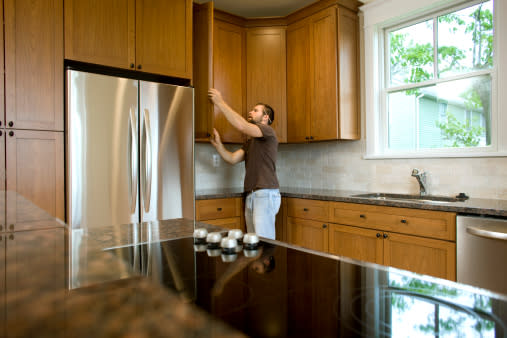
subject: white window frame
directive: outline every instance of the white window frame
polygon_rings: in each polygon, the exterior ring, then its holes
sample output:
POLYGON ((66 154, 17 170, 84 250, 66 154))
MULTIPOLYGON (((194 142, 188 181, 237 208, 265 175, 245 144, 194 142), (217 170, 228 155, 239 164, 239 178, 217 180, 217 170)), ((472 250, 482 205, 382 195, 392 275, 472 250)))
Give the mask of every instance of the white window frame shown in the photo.
MULTIPOLYGON (((486 73, 490 74, 492 83, 491 104, 491 145, 486 147, 423 149, 407 151, 395 151, 387 149, 387 119, 386 104, 388 79, 386 73, 388 51, 385 50, 385 31, 402 27, 483 2, 479 0, 446 0, 442 1, 434 0, 420 0, 416 1, 396 0, 376 0, 369 4, 362 6, 360 14, 363 25, 362 37, 363 65, 363 119, 366 132, 366 148, 365 159, 393 158, 473 157, 486 157, 507 156, 507 110, 499 110, 498 107, 507 107, 507 95, 497 95, 497 93, 504 93, 507 88, 507 24, 497 18, 507 17, 507 1, 501 0, 494 0, 494 53, 492 70, 471 72, 468 76, 475 76, 486 73)), ((424 81, 426 86, 434 82, 449 81, 465 77, 462 75, 424 81)), ((421 84, 410 84, 396 87, 398 89, 414 87, 421 84)))

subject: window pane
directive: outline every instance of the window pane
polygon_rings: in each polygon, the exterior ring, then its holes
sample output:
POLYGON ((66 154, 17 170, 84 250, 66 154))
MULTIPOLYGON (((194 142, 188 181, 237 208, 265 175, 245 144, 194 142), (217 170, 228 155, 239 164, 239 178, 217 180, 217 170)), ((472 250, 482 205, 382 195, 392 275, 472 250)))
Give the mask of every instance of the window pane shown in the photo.
POLYGON ((388 94, 388 148, 392 150, 407 150, 458 147, 462 148, 486 146, 491 144, 491 79, 488 75, 452 81, 430 86, 396 92, 388 94))
POLYGON ((438 61, 439 77, 449 76, 468 72, 470 71, 491 68, 493 64, 493 4, 491 0, 465 9, 442 16, 438 17, 438 61))
POLYGON ((391 32, 389 34, 390 68, 390 85, 393 86, 408 83, 416 83, 433 78, 433 28, 432 19, 424 22, 391 32))

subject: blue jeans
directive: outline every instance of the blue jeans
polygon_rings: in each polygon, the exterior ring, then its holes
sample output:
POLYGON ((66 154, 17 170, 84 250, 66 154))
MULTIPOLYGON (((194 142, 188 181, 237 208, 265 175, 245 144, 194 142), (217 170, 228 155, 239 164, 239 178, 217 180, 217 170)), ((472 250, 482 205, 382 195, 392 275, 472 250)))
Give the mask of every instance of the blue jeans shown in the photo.
POLYGON ((260 189, 247 194, 245 202, 245 217, 247 229, 248 232, 254 232, 259 236, 271 239, 275 239, 276 232, 275 229, 275 219, 280 207, 281 197, 279 189, 260 189))

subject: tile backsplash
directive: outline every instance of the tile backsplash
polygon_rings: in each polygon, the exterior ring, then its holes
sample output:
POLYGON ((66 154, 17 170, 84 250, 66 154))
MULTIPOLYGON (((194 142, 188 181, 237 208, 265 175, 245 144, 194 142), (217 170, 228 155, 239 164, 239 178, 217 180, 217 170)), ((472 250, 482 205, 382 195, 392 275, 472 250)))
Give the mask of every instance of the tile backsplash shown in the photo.
MULTIPOLYGON (((280 186, 326 189, 339 189, 378 192, 409 193, 419 193, 419 186, 415 178, 411 176, 412 168, 418 168, 428 173, 429 194, 442 195, 454 195, 462 191, 474 198, 486 198, 507 199, 507 157, 408 159, 362 160, 364 152, 364 140, 360 141, 338 141, 307 144, 280 144, 278 153, 277 170, 280 186)), ((243 186, 244 164, 233 166, 226 163, 220 159, 218 167, 213 167, 212 156, 217 152, 210 144, 195 144, 196 189, 231 187, 239 187, 243 186)), ((229 150, 237 150, 239 145, 229 146, 229 150)))

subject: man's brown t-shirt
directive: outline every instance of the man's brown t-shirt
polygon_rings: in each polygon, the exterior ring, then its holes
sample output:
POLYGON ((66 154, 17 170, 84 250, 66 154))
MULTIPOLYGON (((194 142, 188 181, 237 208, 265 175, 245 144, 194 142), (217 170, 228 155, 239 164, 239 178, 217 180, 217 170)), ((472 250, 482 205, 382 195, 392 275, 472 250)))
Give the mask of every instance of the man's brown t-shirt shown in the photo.
POLYGON ((260 189, 274 189, 279 188, 279 185, 276 173, 276 161, 278 145, 278 141, 274 130, 270 126, 258 123, 257 125, 264 136, 255 138, 249 137, 244 143, 242 148, 245 152, 245 163, 246 173, 244 183, 244 191, 250 191, 260 189))

